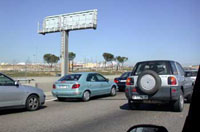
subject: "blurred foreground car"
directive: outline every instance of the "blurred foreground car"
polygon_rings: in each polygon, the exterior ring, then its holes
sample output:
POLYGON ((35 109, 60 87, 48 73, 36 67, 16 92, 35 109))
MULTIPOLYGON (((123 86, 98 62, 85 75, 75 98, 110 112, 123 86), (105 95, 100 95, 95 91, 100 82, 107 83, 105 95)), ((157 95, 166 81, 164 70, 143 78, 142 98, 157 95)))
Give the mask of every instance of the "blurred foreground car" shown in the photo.
POLYGON ((123 73, 120 77, 114 79, 114 82, 118 85, 119 91, 124 91, 126 86, 126 82, 127 78, 131 75, 131 72, 127 72, 123 73))
POLYGON ((5 108, 15 107, 18 108, 25 108, 30 111, 32 111, 36 110, 42 105, 45 103, 45 95, 43 91, 41 89, 29 86, 25 86, 18 84, 19 83, 15 81, 9 77, 1 73, 0 74, 0 109, 5 108))
POLYGON ((117 87, 117 85, 113 82, 110 81, 100 74, 99 73, 87 72, 81 72, 83 73, 78 73, 70 74, 66 75, 53 84, 53 88, 52 92, 53 96, 58 97, 56 98, 60 101, 62 101, 67 98, 78 98, 83 100, 84 101, 88 101, 90 98, 91 97, 99 95, 111 94, 109 95, 114 96, 116 95, 117 87))

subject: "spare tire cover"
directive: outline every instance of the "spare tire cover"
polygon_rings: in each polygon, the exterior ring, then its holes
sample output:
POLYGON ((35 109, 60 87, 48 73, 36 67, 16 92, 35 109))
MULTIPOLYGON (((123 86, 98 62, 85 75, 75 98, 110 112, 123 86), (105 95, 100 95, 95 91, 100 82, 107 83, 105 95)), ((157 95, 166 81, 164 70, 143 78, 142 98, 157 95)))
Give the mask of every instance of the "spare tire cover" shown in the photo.
POLYGON ((137 85, 140 91, 146 94, 154 94, 160 89, 161 85, 161 80, 158 74, 155 72, 151 70, 147 70, 143 72, 138 76, 137 85))

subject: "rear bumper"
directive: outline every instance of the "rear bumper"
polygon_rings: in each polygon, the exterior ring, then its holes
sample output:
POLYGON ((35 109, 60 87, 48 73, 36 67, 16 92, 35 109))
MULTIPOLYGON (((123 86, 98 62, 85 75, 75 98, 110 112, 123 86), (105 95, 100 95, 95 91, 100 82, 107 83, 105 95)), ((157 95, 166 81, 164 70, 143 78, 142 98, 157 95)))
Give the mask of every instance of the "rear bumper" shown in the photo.
POLYGON ((181 90, 182 89, 178 86, 172 86, 168 87, 161 87, 156 93, 152 95, 148 95, 141 92, 138 92, 138 89, 137 92, 132 92, 132 88, 130 87, 126 88, 125 93, 126 96, 128 100, 137 101, 159 101, 161 102, 174 101, 178 100, 181 90), (144 95, 148 97, 148 99, 133 99, 135 95, 136 96, 141 96, 139 95, 144 95))
POLYGON ((66 98, 81 98, 82 96, 82 92, 81 92, 77 90, 78 91, 74 90, 76 91, 71 91, 57 90, 52 90, 52 95, 55 97, 59 97, 63 98, 61 97, 66 98))

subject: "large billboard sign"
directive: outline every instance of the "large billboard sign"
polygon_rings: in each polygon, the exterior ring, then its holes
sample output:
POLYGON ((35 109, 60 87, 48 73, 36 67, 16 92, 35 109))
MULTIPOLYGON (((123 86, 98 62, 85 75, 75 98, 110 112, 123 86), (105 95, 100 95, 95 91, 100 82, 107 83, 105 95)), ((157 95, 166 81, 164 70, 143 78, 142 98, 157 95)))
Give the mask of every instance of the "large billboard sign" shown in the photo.
POLYGON ((97 25, 97 11, 96 9, 94 10, 90 10, 78 12, 71 13, 58 15, 50 16, 45 17, 41 25, 39 22, 38 27, 38 33, 42 34, 55 32, 68 31, 74 30, 87 29, 96 29, 97 25))

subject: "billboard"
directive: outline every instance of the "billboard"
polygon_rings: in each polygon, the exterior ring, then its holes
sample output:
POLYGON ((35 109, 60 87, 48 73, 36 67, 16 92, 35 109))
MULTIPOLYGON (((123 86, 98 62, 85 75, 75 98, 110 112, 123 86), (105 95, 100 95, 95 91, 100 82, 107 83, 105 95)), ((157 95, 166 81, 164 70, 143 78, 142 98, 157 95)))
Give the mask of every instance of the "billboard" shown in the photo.
POLYGON ((97 25, 97 9, 93 9, 95 10, 90 10, 78 12, 71 13, 58 15, 51 16, 45 17, 41 25, 39 22, 38 27, 38 33, 44 34, 47 33, 57 32, 66 31, 76 30, 85 29, 96 29, 97 25))

